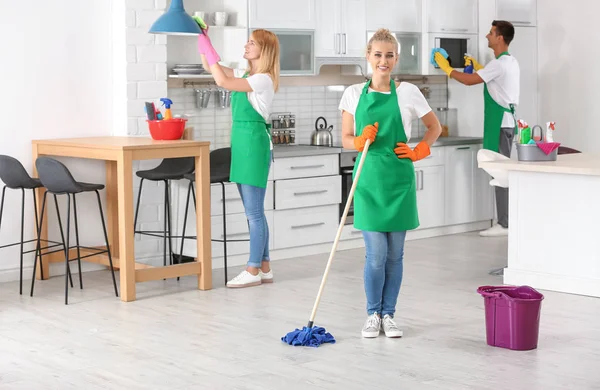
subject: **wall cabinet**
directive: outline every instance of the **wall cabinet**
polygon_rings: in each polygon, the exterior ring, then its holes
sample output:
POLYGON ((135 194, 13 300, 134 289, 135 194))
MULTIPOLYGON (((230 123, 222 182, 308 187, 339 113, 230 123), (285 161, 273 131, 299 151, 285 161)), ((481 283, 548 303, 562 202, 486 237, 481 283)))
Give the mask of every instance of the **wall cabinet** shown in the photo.
POLYGON ((315 53, 317 57, 364 57, 366 45, 366 0, 319 0, 316 7, 315 53))
POLYGON ((496 0, 496 19, 509 21, 516 26, 537 26, 537 0, 496 0))
POLYGON ((380 28, 385 28, 392 31, 403 32, 421 32, 422 8, 422 0, 396 0, 392 2, 385 0, 369 0, 369 5, 366 11, 366 24, 367 30, 374 31, 380 28))
POLYGON ((478 33, 478 0, 428 0, 426 4, 428 23, 428 32, 454 33, 463 33, 474 34, 478 33))
POLYGON ((297 0, 293 1, 269 0, 249 0, 249 28, 258 28, 273 29, 277 28, 310 30, 315 28, 316 15, 315 14, 315 6, 316 0, 297 0))

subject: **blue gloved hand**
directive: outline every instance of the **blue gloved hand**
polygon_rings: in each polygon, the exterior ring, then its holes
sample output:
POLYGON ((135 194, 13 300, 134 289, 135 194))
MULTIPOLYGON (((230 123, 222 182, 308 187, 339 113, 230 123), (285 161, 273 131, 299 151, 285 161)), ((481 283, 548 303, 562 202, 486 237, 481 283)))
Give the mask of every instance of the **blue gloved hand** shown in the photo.
POLYGON ((448 54, 445 49, 441 48, 433 48, 431 54, 430 59, 430 63, 435 66, 437 65, 437 64, 434 58, 436 52, 439 52, 443 57, 447 59, 448 58, 448 54))

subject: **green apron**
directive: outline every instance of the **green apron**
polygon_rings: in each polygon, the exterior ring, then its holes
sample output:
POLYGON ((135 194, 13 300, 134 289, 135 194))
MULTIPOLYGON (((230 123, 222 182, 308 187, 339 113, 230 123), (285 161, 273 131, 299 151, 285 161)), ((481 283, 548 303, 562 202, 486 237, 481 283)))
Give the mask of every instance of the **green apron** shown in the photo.
MULTIPOLYGON (((513 103, 509 105, 510 109, 508 109, 498 104, 490 95, 486 84, 484 84, 484 131, 483 148, 499 153, 499 149, 500 135, 502 122, 505 111, 514 114, 515 112, 513 103)), ((504 55, 509 55, 509 52, 503 52, 496 58, 499 58, 504 55)), ((515 134, 517 127, 516 118, 515 120, 515 134)))
MULTIPOLYGON (((419 227, 414 166, 410 159, 399 159, 394 151, 398 142, 406 143, 407 138, 405 133, 397 97, 395 81, 390 81, 390 94, 376 93, 369 93, 370 79, 365 85, 360 96, 355 115, 356 135, 360 135, 365 126, 379 123, 376 139, 369 147, 355 191, 354 200, 354 227, 358 230, 384 232, 394 232, 414 229, 419 227)), ((354 168, 353 179, 355 175, 362 153, 359 152, 354 168)))
MULTIPOLYGON (((250 185, 262 188, 266 188, 269 169, 269 161, 271 157, 270 148, 270 127, 259 113, 253 108, 248 99, 246 92, 240 92, 232 91, 231 96, 232 118, 230 182, 250 185)), ((242 77, 246 78, 246 74, 242 77)))

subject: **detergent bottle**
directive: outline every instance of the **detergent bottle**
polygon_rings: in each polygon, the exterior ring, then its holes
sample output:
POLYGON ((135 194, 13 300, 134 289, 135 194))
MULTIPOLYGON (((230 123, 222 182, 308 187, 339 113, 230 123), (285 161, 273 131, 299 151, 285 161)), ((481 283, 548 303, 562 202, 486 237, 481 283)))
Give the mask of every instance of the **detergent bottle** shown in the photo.
MULTIPOLYGON (((466 60, 465 62, 464 73, 471 74, 473 73, 474 69, 474 68, 473 64, 471 60, 466 60)), ((465 53, 465 57, 470 57, 472 56, 468 53, 465 53)))
POLYGON ((171 100, 167 98, 161 98, 160 101, 163 102, 163 103, 165 107, 164 119, 167 120, 172 119, 172 115, 171 110, 170 108, 173 103, 172 100, 171 100))

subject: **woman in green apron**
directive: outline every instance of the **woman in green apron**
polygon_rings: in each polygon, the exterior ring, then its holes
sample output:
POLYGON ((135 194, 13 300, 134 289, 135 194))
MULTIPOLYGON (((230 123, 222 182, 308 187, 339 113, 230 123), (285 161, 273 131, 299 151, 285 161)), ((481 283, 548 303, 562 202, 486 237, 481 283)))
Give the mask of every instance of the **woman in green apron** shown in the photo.
POLYGON ((280 68, 278 39, 272 32, 265 30, 254 30, 245 46, 244 58, 248 61, 248 68, 241 74, 235 74, 234 70, 220 65, 220 58, 211 43, 206 31, 199 36, 199 49, 205 69, 210 70, 218 86, 231 91, 232 128, 231 133, 231 158, 230 181, 237 184, 244 206, 249 225, 250 241, 250 253, 246 269, 227 283, 227 287, 236 288, 254 286, 273 281, 273 275, 270 265, 268 242, 269 232, 264 210, 264 202, 269 171, 272 158, 272 146, 270 132, 270 125, 267 124, 274 94, 278 89, 280 68))
POLYGON ((365 242, 366 254, 364 273, 364 285, 367 303, 367 319, 362 330, 363 337, 377 337, 382 328, 387 337, 399 337, 403 334, 394 321, 395 307, 403 276, 403 256, 406 231, 419 227, 417 206, 414 162, 430 155, 429 147, 434 143, 441 133, 440 123, 420 91, 415 85, 404 82, 396 83, 391 77, 391 73, 398 60, 398 42, 388 29, 379 29, 367 45, 367 59, 373 71, 372 78, 365 83, 353 85, 345 91, 340 104, 342 112, 342 140, 344 148, 352 148, 359 151, 355 171, 367 138, 371 141, 354 196, 354 227, 362 231, 365 242), (423 139, 412 150, 407 144, 411 134, 411 121, 419 117, 428 129, 423 139))

